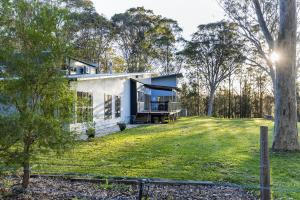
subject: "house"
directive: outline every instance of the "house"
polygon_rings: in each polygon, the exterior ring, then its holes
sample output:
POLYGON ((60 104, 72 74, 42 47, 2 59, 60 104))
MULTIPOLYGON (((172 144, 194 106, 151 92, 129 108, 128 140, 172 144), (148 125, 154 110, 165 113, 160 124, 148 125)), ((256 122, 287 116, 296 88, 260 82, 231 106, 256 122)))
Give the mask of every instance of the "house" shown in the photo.
POLYGON ((152 73, 132 73, 112 74, 109 73, 105 74, 73 74, 66 76, 69 78, 72 90, 76 92, 78 102, 84 102, 75 104, 75 111, 74 122, 70 128, 79 132, 84 132, 88 127, 89 123, 92 123, 98 133, 104 132, 115 126, 118 122, 131 123, 140 123, 161 122, 170 118, 175 119, 180 111, 180 106, 178 102, 177 93, 179 90, 177 87, 178 79, 183 75, 179 74, 164 76, 158 76, 152 73), (85 101, 79 100, 85 99, 85 101))
MULTIPOLYGON (((74 58, 69 58, 68 63, 65 67, 66 76, 69 80, 71 89, 76 93, 77 100, 74 106, 74 118, 73 122, 70 126, 71 130, 81 133, 85 132, 90 126, 94 127, 97 133, 104 133, 112 127, 116 127, 117 123, 121 122, 128 123, 154 123, 163 122, 168 119, 175 120, 180 111, 180 104, 178 103, 177 92, 180 90, 177 88, 178 80, 182 75, 178 74, 159 76, 154 73, 124 73, 114 74, 110 69, 108 73, 99 73, 101 71, 97 65, 88 63, 74 58)), ((0 105, 0 112, 4 112, 4 107, 0 105)))

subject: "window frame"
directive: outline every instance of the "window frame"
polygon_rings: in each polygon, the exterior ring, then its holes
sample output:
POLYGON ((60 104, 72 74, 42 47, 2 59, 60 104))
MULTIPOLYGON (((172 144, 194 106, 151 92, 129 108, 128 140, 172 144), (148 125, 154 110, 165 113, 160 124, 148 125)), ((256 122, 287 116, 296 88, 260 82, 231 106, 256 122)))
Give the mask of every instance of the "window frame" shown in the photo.
POLYGON ((105 93, 104 96, 104 120, 108 120, 112 119, 113 113, 112 113, 113 111, 113 107, 112 109, 113 104, 112 95, 108 94, 105 93))

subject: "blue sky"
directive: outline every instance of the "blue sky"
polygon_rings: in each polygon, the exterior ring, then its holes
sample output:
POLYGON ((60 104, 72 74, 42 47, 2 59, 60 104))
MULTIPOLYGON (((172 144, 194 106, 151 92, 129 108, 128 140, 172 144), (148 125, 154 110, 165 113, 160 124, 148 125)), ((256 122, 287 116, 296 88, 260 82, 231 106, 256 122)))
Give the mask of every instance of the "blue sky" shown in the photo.
POLYGON ((196 31, 196 27, 201 24, 218 21, 224 18, 224 12, 219 6, 216 0, 93 0, 95 6, 97 11, 102 14, 109 18, 116 13, 121 13, 131 7, 144 6, 145 8, 153 10, 157 14, 170 18, 177 20, 180 25, 184 30, 183 36, 188 39, 191 34, 196 31))

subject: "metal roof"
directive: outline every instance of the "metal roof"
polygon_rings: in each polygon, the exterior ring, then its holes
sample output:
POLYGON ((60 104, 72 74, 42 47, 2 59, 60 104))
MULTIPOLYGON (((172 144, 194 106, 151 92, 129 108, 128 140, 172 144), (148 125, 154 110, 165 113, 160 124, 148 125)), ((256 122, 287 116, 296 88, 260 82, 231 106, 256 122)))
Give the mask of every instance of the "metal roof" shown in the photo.
POLYGON ((177 73, 175 74, 161 75, 162 76, 152 77, 152 79, 154 79, 164 78, 171 77, 182 78, 183 76, 183 74, 181 73, 177 73))
POLYGON ((134 79, 130 79, 133 81, 137 82, 141 84, 145 87, 150 89, 159 90, 167 91, 171 91, 175 90, 180 91, 180 89, 178 87, 170 86, 156 85, 143 83, 142 81, 134 79))
POLYGON ((167 91, 171 91, 175 90, 179 91, 180 89, 177 87, 168 86, 156 85, 148 84, 144 84, 144 87, 151 89, 160 90, 167 91))
POLYGON ((154 73, 120 73, 118 74, 81 74, 67 75, 67 77, 68 79, 77 81, 84 80, 91 80, 100 79, 115 78, 119 78, 133 76, 147 75, 151 75, 154 73))

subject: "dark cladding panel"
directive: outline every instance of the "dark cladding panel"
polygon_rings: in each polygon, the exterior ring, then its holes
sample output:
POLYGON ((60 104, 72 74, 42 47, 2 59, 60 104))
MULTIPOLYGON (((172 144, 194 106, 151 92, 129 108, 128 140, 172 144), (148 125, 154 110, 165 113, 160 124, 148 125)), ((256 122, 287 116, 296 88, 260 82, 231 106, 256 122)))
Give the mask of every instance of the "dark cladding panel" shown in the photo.
POLYGON ((130 80, 130 106, 131 116, 135 116, 137 113, 137 82, 134 80, 130 80))

